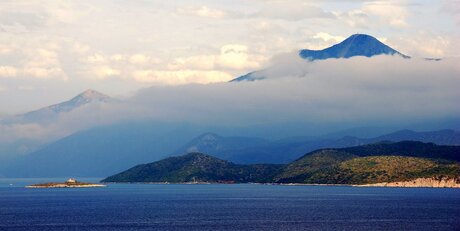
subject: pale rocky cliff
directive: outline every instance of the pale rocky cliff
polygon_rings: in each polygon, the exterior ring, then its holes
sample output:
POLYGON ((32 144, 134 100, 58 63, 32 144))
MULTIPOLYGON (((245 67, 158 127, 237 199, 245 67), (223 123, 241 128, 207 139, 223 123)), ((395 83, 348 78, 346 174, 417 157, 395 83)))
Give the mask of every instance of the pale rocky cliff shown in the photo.
POLYGON ((355 185, 357 186, 361 186, 368 187, 366 186, 385 187, 425 187, 446 188, 460 188, 460 179, 458 178, 449 178, 443 177, 441 178, 418 178, 410 181, 396 182, 386 182, 373 184, 359 185, 355 185))

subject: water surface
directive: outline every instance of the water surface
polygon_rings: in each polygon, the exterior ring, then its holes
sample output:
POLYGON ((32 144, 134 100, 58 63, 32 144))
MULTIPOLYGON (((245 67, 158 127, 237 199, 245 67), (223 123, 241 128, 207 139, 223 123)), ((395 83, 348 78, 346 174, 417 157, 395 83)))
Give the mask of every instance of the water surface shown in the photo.
MULTIPOLYGON (((36 179, 0 179, 0 230, 170 230, 460 230, 460 189, 401 188, 373 188, 326 186, 286 186, 245 184, 227 185, 179 185, 133 184, 111 184, 104 188, 25 189, 26 184, 44 182, 36 179)), ((63 181, 66 179, 48 179, 47 181, 63 181)))

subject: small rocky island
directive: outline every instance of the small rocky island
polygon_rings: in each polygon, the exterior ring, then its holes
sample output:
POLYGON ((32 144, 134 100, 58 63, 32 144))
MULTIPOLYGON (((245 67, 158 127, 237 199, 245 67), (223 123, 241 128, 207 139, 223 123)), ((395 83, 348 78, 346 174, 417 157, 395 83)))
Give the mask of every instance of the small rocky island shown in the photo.
POLYGON ((37 184, 26 186, 26 188, 79 188, 98 187, 103 187, 107 186, 103 184, 98 184, 82 182, 77 181, 76 179, 71 178, 64 182, 53 182, 37 184))

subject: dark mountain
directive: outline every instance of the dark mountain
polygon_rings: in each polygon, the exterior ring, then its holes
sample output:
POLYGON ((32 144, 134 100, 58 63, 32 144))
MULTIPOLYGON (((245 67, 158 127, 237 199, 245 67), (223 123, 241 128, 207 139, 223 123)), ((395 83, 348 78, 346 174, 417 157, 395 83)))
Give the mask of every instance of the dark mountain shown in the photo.
POLYGON ((118 174, 106 178, 102 182, 167 182, 180 183, 197 181, 198 182, 233 182, 237 183, 254 182, 295 183, 357 184, 361 184, 410 180, 418 178, 446 177, 458 179, 460 175, 460 146, 440 146, 428 143, 406 141, 395 143, 382 143, 339 149, 325 149, 314 151, 287 165, 239 165, 207 155, 198 153, 192 153, 177 157, 172 157, 152 163, 139 165, 118 174))
POLYGON ((270 182, 273 177, 278 174, 282 166, 280 165, 239 165, 207 155, 199 153, 191 153, 183 156, 166 158, 166 159, 148 164, 139 165, 125 171, 102 180, 102 182, 168 182, 172 183, 191 182, 232 182, 236 183, 251 182, 270 182))
POLYGON ((322 60, 332 58, 348 58, 356 56, 361 56, 370 57, 378 55, 398 55, 405 58, 409 58, 409 56, 404 55, 379 41, 374 37, 364 34, 354 34, 346 39, 340 43, 324 49, 322 50, 310 50, 306 49, 299 51, 299 54, 302 58, 307 59, 312 61, 317 60, 322 60))
MULTIPOLYGON (((379 55, 396 55, 405 58, 411 58, 395 50, 381 42, 372 36, 364 34, 354 34, 343 41, 330 47, 320 50, 314 50, 304 49, 299 51, 298 54, 301 58, 309 61, 322 60, 333 58, 349 58, 357 56, 371 57, 379 55)), ((254 71, 231 80, 230 82, 253 81, 265 79, 264 70, 260 70, 258 71, 254 71)))

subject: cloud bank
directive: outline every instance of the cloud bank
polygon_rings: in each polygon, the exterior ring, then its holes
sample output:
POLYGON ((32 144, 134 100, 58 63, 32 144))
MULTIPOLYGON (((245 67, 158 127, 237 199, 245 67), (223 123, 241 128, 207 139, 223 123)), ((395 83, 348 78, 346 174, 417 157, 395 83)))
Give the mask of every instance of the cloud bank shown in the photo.
MULTIPOLYGON (((274 59, 275 64, 259 73, 267 78, 261 81, 206 84, 191 84, 175 86, 156 86, 143 89, 132 96, 114 104, 101 104, 89 105, 67 113, 62 113, 54 123, 42 124, 0 124, 0 143, 10 143, 19 140, 37 140, 43 142, 48 142, 84 129, 121 122, 126 122, 143 120, 170 123, 188 123, 208 127, 234 127, 237 132, 239 128, 258 125, 262 127, 289 123, 299 125, 292 134, 302 134, 302 130, 308 131, 308 135, 321 135, 331 130, 364 126, 378 126, 382 127, 399 125, 400 130, 411 124, 445 120, 454 118, 459 125, 460 108, 457 106, 460 101, 460 74, 459 59, 453 58, 440 61, 428 61, 421 59, 403 59, 399 57, 380 56, 372 58, 358 57, 347 59, 332 59, 314 62, 308 62, 299 58, 296 54, 283 54, 274 59), (316 129, 313 133, 311 127, 316 129)), ((240 135, 245 135, 242 129, 240 135)))

